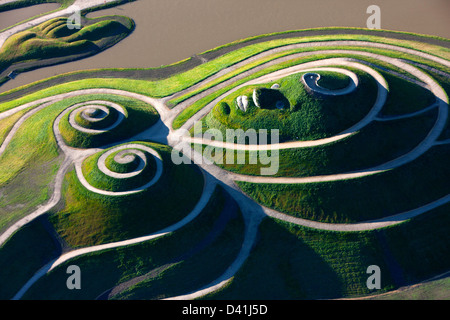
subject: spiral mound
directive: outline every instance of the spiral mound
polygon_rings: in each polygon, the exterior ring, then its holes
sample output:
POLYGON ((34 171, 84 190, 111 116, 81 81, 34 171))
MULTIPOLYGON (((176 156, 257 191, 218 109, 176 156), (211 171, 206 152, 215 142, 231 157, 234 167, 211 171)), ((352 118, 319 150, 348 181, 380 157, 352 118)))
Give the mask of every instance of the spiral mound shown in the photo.
POLYGON ((115 102, 103 100, 90 100, 83 102, 77 103, 65 109, 57 119, 58 134, 62 137, 62 143, 70 147, 81 148, 91 148, 109 144, 119 139, 123 139, 128 132, 133 132, 127 126, 134 127, 129 123, 129 110, 115 102))
POLYGON ((162 158, 157 151, 147 146, 140 144, 127 144, 111 148, 100 155, 95 155, 86 159, 83 164, 79 163, 76 166, 77 175, 81 183, 89 190, 98 194, 113 196, 119 196, 137 193, 145 190, 151 187, 158 181, 162 174, 163 170, 162 158))
MULTIPOLYGON (((260 204, 289 216, 321 222, 344 223, 378 219, 443 199, 449 194, 441 174, 449 170, 441 164, 448 153, 448 97, 440 83, 446 83, 449 74, 444 72, 431 75, 419 69, 417 64, 376 53, 368 53, 355 50, 329 50, 329 57, 308 62, 300 52, 295 64, 267 70, 265 74, 235 86, 229 85, 226 91, 206 105, 208 113, 204 120, 202 142, 194 137, 192 141, 208 146, 206 157, 231 174, 241 189, 260 204), (279 137, 266 144, 251 135, 253 129, 257 131, 278 129, 279 137), (231 130, 248 132, 249 139, 226 140, 226 131, 231 130), (268 150, 275 150, 270 167, 272 171, 266 174, 264 152, 268 150), (415 191, 411 190, 408 183, 403 182, 403 177, 414 177, 415 191), (243 167, 235 158, 244 152, 248 159, 243 167), (427 171, 424 167, 439 168, 439 173, 435 170, 427 171), (353 55, 348 57, 334 57, 343 53, 353 55), (254 159, 261 157, 260 164, 254 159)), ((434 64, 442 63, 444 69, 449 67, 448 61, 428 55, 434 64)), ((275 59, 271 68, 278 67, 275 59)))
POLYGON ((90 134, 98 134, 107 132, 113 130, 122 123, 126 116, 126 112, 123 107, 115 103, 107 101, 97 100, 77 104, 71 107, 72 110, 69 115, 69 122, 72 127, 78 131, 90 134))

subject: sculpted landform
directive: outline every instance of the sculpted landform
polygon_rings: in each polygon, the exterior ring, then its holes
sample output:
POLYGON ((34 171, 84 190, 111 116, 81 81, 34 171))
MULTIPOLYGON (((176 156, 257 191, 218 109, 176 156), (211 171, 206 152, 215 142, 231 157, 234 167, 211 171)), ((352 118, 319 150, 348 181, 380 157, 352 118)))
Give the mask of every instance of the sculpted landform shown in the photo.
MULTIPOLYGON (((181 61, 179 71, 151 80, 139 76, 127 78, 103 77, 64 81, 44 89, 34 84, 0 95, 0 299, 327 299, 356 297, 386 293, 448 272, 450 189, 449 180, 450 132, 449 107, 450 79, 450 45, 447 39, 399 33, 381 37, 376 31, 361 30, 361 34, 346 34, 344 28, 340 34, 318 35, 308 30, 249 39, 210 51, 221 53, 185 69, 181 61), (66 288, 69 265, 82 270, 82 289, 66 288), (382 273, 380 288, 368 287, 368 267, 376 265, 382 273)), ((87 40, 103 30, 101 25, 93 24, 90 31, 66 34, 59 27, 68 8, 63 9, 0 33, 1 49, 12 44, 21 49, 29 40, 46 35, 51 46, 58 40, 73 44, 71 37, 87 40)), ((77 1, 73 3, 86 8, 102 5, 104 1, 77 1)), ((119 23, 104 19, 102 24, 119 23)), ((14 1, 0 1, 1 6, 14 1)))

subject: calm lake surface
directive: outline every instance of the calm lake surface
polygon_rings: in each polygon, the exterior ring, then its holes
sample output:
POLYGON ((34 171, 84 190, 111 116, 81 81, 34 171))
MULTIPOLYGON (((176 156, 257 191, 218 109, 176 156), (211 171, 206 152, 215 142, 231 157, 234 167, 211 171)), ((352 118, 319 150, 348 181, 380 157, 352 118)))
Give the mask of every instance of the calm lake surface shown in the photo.
POLYGON ((46 4, 35 5, 30 7, 17 9, 13 11, 0 12, 0 31, 6 28, 22 21, 40 14, 52 11, 59 8, 61 6, 56 3, 44 3, 46 4))
MULTIPOLYGON (((113 47, 95 56, 86 59, 57 66, 40 69, 19 75, 15 80, 8 82, 0 88, 0 92, 25 84, 59 74, 77 70, 120 67, 127 68, 154 67, 170 64, 224 44, 252 36, 275 32, 320 27, 338 26, 345 27, 365 27, 369 14, 365 13, 368 6, 375 3, 381 8, 381 29, 406 31, 450 38, 450 1, 446 0, 342 0, 338 1, 332 0, 305 1, 297 0, 142 0, 120 6, 92 13, 88 17, 97 17, 105 15, 124 15, 133 18, 136 23, 136 30, 127 38, 113 47)), ((31 7, 19 10, 26 18, 35 14, 27 12, 31 7)), ((16 17, 16 13, 10 12, 9 15, 16 17)))

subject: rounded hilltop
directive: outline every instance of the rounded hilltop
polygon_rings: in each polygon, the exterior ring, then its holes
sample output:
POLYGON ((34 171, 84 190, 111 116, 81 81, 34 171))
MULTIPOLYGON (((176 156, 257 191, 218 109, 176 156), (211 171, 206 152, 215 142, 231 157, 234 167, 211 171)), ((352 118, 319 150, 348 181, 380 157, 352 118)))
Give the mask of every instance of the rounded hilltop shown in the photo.
MULTIPOLYGON (((449 272, 450 168, 450 122, 449 118, 450 58, 448 40, 401 33, 339 29, 322 29, 275 34, 239 41, 202 54, 203 61, 186 60, 172 66, 155 69, 87 72, 83 79, 60 76, 0 97, 0 168, 0 190, 3 204, 0 208, 0 298, 11 299, 329 299, 358 297, 387 292, 449 272), (175 164, 172 155, 181 155, 175 141, 178 132, 191 130, 200 121, 203 129, 280 130, 280 142, 259 146, 231 142, 223 147, 228 153, 246 155, 243 163, 200 162, 175 164), (67 267, 76 264, 82 269, 83 290, 66 290, 67 267), (367 287, 368 267, 374 265, 382 270, 381 288, 375 291, 367 287), (268 164, 260 159, 265 150, 278 169, 272 176, 259 170, 268 164), (154 70, 165 76, 152 77, 154 70)), ((195 151, 209 151, 202 154, 220 161, 220 141, 193 138, 186 134, 181 137, 186 159, 195 151)))
MULTIPOLYGON (((364 117, 372 107, 375 101, 377 93, 376 83, 367 74, 354 70, 360 83, 353 90, 340 95, 323 94, 312 90, 303 80, 304 75, 309 73, 301 72, 264 83, 252 84, 239 89, 230 94, 219 102, 205 119, 206 127, 223 130, 230 129, 253 129, 257 131, 261 129, 279 129, 280 141, 321 139, 332 136, 350 127, 364 117)), ((316 71, 320 76, 319 84, 323 91, 327 90, 332 93, 341 90, 345 90, 352 82, 349 76, 343 73, 326 71, 316 71)))

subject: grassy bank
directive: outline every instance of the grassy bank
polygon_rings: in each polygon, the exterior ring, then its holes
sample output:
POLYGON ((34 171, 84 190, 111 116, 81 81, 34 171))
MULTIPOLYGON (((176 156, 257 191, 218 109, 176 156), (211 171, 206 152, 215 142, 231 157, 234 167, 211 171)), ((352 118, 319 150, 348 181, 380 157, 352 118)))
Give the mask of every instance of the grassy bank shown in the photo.
POLYGON ((48 232, 48 223, 44 216, 31 222, 14 234, 4 245, 0 247, 0 277, 2 280, 2 286, 0 286, 0 299, 5 300, 11 299, 32 276, 39 269, 45 264, 54 259, 60 254, 61 248, 48 232), (37 246, 30 251, 30 244, 37 246))
MULTIPOLYGON (((203 187, 203 177, 197 168, 190 165, 174 165, 171 160, 171 149, 167 146, 151 143, 139 142, 154 149, 161 155, 163 162, 163 173, 157 183, 146 190, 136 194, 121 196, 109 196, 96 194, 87 190, 79 181, 74 171, 70 171, 66 176, 63 191, 64 202, 62 208, 50 218, 57 231, 68 244, 73 247, 91 246, 114 241, 118 241, 146 235, 168 226, 180 220, 192 210, 200 197, 203 187)), ((93 172, 85 172, 90 180, 95 181, 100 174, 96 168, 91 168, 93 172)), ((123 190, 127 181, 116 180, 108 188, 116 187, 123 190)), ((87 159, 85 170, 91 165, 96 166, 95 157, 92 163, 87 159)), ((105 184, 103 173, 100 180, 96 184, 105 184)))
POLYGON ((10 142, 4 153, 0 157, 0 188, 2 195, 0 202, 0 230, 3 230, 49 198, 52 187, 52 182, 62 160, 59 155, 58 148, 54 139, 52 127, 53 121, 61 110, 59 105, 53 105, 46 108, 44 112, 39 112, 28 118, 18 130, 10 142), (27 192, 24 192, 25 185, 27 192), (36 130, 36 128, 41 128, 41 130, 36 130))
POLYGON ((70 28, 67 26, 68 20, 64 17, 49 20, 39 25, 13 35, 6 40, 0 51, 0 72, 9 70, 13 64, 18 72, 34 68, 38 66, 45 65, 47 61, 59 61, 63 59, 72 60, 78 56, 80 57, 95 54, 107 48, 120 41, 132 32, 134 28, 134 24, 132 20, 124 17, 112 17, 108 20, 102 19, 87 20, 78 28, 70 28))
POLYGON ((450 185, 446 182, 450 172, 445 160, 449 155, 450 149, 449 145, 435 147, 414 161, 390 171, 355 179, 318 183, 296 184, 259 184, 243 182, 237 182, 242 190, 258 202, 266 206, 297 217, 324 222, 341 223, 346 223, 376 219, 403 212, 413 209, 434 201, 448 194, 450 185))
POLYGON ((172 294, 179 294, 196 289, 210 282, 220 275, 230 264, 235 257, 241 245, 243 236, 243 221, 235 202, 226 195, 222 189, 217 189, 209 202, 198 218, 179 230, 163 237, 142 243, 120 248, 102 251, 78 257, 58 267, 35 284, 25 295, 24 299, 95 299, 107 290, 105 297, 119 299, 149 299, 162 298, 172 294), (68 264, 77 264, 83 271, 83 290, 61 290, 57 289, 67 281, 66 269, 68 264), (122 284, 121 289, 116 286, 122 284))
POLYGON ((369 265, 377 264, 383 272, 382 283, 383 291, 394 288, 392 280, 387 271, 387 266, 384 262, 382 248, 377 242, 374 233, 337 233, 314 230, 266 218, 260 225, 260 237, 251 255, 229 286, 207 297, 213 299, 260 299, 279 300, 302 299, 326 299, 337 298, 342 296, 366 294, 370 293, 365 284, 367 277, 366 270, 369 265))
MULTIPOLYGON (((360 86, 353 92, 347 95, 334 97, 316 97, 308 93, 301 80, 303 73, 296 74, 270 83, 243 87, 219 102, 205 120, 209 127, 221 130, 224 136, 226 129, 242 129, 246 131, 251 128, 257 131, 264 129, 268 130, 279 129, 280 142, 292 140, 313 140, 328 137, 343 131, 359 121, 373 106, 377 91, 375 82, 366 74, 358 72, 358 76, 360 80, 360 86), (273 95, 277 94, 267 106, 258 107, 254 104, 252 96, 253 91, 263 89, 273 95), (235 100, 240 96, 246 96, 249 102, 247 111, 239 110, 235 100), (277 109, 275 105, 279 100, 285 106, 281 109, 277 109), (227 112, 218 107, 225 103, 228 107, 227 112), (280 84, 280 89, 270 89, 273 84, 280 84)), ((333 78, 335 73, 320 72, 324 78, 333 78)))
MULTIPOLYGON (((322 299, 362 296, 387 292, 402 286, 419 282, 448 270, 450 263, 447 253, 450 239, 447 231, 450 205, 448 204, 402 224, 385 229, 363 232, 336 232, 315 230, 267 218, 260 225, 260 238, 250 257, 228 287, 206 297, 210 299, 322 299), (365 284, 369 276, 366 272, 368 265, 376 265, 380 267, 381 275, 381 290, 369 290, 365 284)), ((382 297, 391 298, 391 294, 382 297)))

